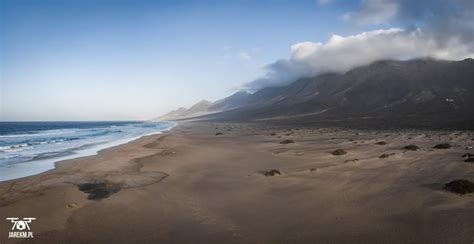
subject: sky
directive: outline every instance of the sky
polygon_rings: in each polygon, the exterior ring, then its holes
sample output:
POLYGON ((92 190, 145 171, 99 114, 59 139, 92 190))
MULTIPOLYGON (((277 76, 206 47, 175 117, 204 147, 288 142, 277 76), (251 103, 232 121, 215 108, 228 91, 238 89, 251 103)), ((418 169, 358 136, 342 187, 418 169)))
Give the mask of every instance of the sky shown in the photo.
POLYGON ((113 0, 0 0, 0 121, 97 120, 141 120, 153 118, 179 107, 188 107, 203 99, 213 101, 227 96, 241 89, 253 91, 269 86, 285 85, 300 77, 316 75, 323 72, 344 72, 354 67, 367 64, 379 59, 406 59, 429 56, 442 59, 458 60, 474 56, 474 9, 472 0, 454 0, 450 1, 366 0, 259 1, 253 0, 231 1, 179 1, 113 0))

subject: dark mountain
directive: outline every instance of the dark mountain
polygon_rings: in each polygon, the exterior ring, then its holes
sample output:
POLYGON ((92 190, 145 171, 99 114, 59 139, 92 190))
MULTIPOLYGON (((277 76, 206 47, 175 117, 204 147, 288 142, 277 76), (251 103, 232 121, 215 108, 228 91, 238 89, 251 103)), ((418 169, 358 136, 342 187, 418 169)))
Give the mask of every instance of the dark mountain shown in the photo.
POLYGON ((442 61, 430 59, 419 59, 407 61, 379 61, 366 66, 356 68, 343 74, 325 74, 310 78, 300 79, 285 87, 265 88, 250 95, 245 96, 241 105, 222 109, 226 111, 204 116, 203 119, 237 120, 274 120, 307 123, 321 123, 336 124, 341 122, 383 125, 390 127, 399 125, 405 127, 419 126, 426 127, 441 127, 445 126, 462 128, 474 126, 474 60, 470 59, 459 61, 442 61))

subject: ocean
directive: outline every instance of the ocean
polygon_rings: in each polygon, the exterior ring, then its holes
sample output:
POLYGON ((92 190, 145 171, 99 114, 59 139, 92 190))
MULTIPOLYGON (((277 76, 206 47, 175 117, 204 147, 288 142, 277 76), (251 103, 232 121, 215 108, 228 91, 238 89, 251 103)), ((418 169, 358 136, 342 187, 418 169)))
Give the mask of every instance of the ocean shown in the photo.
POLYGON ((68 159, 85 156, 94 155, 100 150, 129 142, 145 135, 157 134, 170 129, 176 124, 172 122, 157 122, 123 121, 116 122, 110 121, 102 122, 0 122, 0 181, 14 179, 40 173, 54 168, 54 163, 58 161, 68 159))

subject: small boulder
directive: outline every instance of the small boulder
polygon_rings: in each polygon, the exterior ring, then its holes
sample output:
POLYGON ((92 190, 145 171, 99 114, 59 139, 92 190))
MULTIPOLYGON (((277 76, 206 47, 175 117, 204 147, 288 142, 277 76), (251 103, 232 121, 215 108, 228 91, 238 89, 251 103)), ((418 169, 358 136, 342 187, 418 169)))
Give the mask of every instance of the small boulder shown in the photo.
POLYGON ((388 143, 384 141, 381 141, 374 144, 379 145, 385 145, 388 143))
POLYGON ((272 170, 266 171, 264 173, 265 176, 270 176, 281 175, 281 172, 279 170, 273 169, 272 170))
POLYGON ((438 149, 448 149, 452 147, 450 144, 446 143, 441 143, 443 144, 438 144, 433 147, 433 148, 438 149))
POLYGON ((219 132, 214 135, 218 136, 223 135, 223 133, 219 132))
POLYGON ((457 193, 463 195, 465 194, 474 192, 474 183, 470 181, 462 179, 458 179, 460 180, 455 180, 445 184, 445 189, 451 192, 457 193))
POLYGON ((287 144, 294 143, 294 141, 289 139, 284 140, 280 141, 280 144, 287 144))
POLYGON ((70 203, 67 205, 67 208, 74 208, 78 207, 78 204, 74 202, 70 203))
POLYGON ((338 149, 332 152, 332 154, 336 156, 344 155, 348 153, 344 150, 342 149, 338 149))
POLYGON ((409 145, 402 148, 403 149, 412 151, 416 151, 420 149, 418 146, 414 145, 409 145))

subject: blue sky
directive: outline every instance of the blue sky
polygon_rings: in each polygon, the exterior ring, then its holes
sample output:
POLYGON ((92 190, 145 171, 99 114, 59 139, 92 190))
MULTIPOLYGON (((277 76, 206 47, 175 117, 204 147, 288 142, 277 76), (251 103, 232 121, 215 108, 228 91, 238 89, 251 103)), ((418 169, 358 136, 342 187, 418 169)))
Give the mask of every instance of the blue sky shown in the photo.
POLYGON ((2 0, 0 8, 1 21, 0 32, 1 40, 0 120, 122 120, 149 119, 180 106, 189 106, 202 99, 214 100, 227 96, 241 88, 245 84, 267 74, 264 66, 291 55, 290 47, 296 43, 307 41, 324 42, 334 34, 346 36, 377 28, 389 28, 396 25, 387 22, 365 25, 353 25, 343 15, 360 9, 362 1, 340 1, 336 4, 329 4, 322 1, 220 1, 66 0, 47 1, 2 0))

